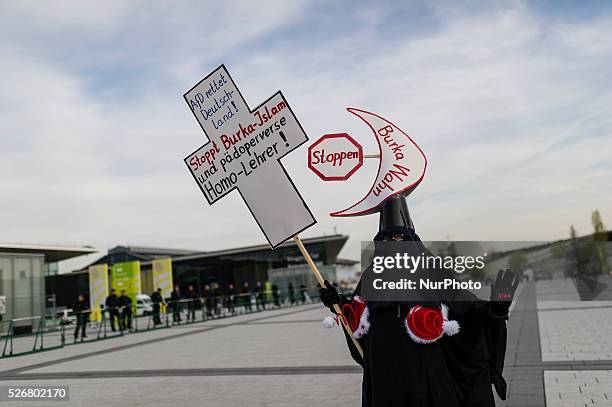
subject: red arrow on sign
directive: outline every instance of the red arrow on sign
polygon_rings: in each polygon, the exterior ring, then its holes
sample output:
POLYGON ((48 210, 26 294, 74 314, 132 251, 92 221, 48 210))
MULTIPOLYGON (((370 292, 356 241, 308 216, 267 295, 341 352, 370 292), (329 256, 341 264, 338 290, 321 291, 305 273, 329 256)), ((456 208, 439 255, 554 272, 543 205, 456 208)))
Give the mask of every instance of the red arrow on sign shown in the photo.
POLYGON ((327 134, 323 136, 309 147, 308 152, 308 167, 324 181, 337 181, 346 180, 356 172, 363 164, 363 151, 362 146, 358 143, 347 133, 340 133, 338 134, 327 134))

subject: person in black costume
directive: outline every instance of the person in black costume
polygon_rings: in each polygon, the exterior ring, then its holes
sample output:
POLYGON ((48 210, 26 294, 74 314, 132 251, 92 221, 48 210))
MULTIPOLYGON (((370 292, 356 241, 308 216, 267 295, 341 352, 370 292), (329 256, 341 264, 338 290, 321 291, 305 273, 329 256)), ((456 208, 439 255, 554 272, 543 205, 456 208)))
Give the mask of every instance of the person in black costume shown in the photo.
MULTIPOLYGON (((363 351, 363 359, 346 333, 345 334, 351 355, 355 361, 363 367, 362 407, 373 407, 415 406, 424 407, 495 407, 492 384, 502 400, 506 397, 506 383, 502 375, 506 346, 508 311, 518 283, 518 278, 509 270, 500 272, 491 293, 491 301, 480 300, 469 292, 462 292, 462 301, 447 302, 449 320, 456 320, 461 328, 454 336, 442 336, 430 343, 418 343, 409 336, 403 322, 415 303, 367 302, 369 322, 369 331, 358 339, 363 351)), ((404 196, 389 197, 382 205, 379 231, 374 241, 399 240, 420 242, 409 216, 404 196)), ((343 305, 349 301, 338 293, 329 281, 325 281, 326 287, 320 290, 322 302, 330 309, 335 304, 343 305)), ((355 291, 354 296, 361 294, 361 282, 355 291)))

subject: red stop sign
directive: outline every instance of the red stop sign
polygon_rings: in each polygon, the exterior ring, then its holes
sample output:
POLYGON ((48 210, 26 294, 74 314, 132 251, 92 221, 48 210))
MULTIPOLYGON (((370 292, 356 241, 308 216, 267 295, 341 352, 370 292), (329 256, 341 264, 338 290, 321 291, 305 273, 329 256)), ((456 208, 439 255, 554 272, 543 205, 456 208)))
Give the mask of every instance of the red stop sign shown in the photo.
POLYGON ((333 181, 346 180, 356 172, 363 164, 363 153, 362 146, 346 133, 340 133, 338 134, 327 134, 323 136, 309 147, 308 152, 308 167, 320 177, 323 181, 333 181))

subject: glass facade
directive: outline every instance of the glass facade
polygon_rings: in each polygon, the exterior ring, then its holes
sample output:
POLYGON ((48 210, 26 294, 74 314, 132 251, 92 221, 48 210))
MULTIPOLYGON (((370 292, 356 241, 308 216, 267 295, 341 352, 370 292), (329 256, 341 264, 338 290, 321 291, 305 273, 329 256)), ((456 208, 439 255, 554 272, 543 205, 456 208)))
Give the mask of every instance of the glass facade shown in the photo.
MULTIPOLYGON (((290 283, 296 291, 301 286, 316 290, 317 282, 296 245, 284 245, 274 250, 265 245, 208 252, 192 252, 182 251, 175 255, 170 251, 166 254, 160 253, 165 249, 135 248, 119 246, 110 250, 106 255, 93 264, 113 264, 117 262, 141 260, 141 288, 143 293, 150 294, 159 287, 154 287, 151 268, 152 264, 151 258, 172 257, 173 283, 179 286, 180 292, 185 293, 189 285, 193 286, 196 293, 201 294, 205 285, 225 291, 231 283, 240 292, 245 282, 252 290, 259 281, 263 286, 267 282, 278 285, 281 290, 286 292, 290 283)), ((349 236, 334 235, 333 236, 305 239, 304 244, 325 278, 335 281, 337 256, 349 236)), ((88 293, 88 273, 85 269, 72 273, 46 276, 47 293, 54 295, 57 306, 72 306, 79 293, 88 293)))
POLYGON ((18 254, 0 253, 0 295, 6 298, 5 313, 2 317, 3 320, 18 318, 26 318, 15 322, 15 330, 30 330, 33 320, 26 317, 41 316, 45 314, 45 289, 44 256, 36 254, 18 254))
MULTIPOLYGON (((252 289, 258 281, 263 284, 267 281, 274 283, 279 283, 281 290, 285 290, 289 283, 293 283, 295 287, 303 284, 310 288, 316 287, 317 283, 297 247, 281 247, 273 251, 266 248, 254 251, 235 251, 213 256, 195 256, 191 259, 174 259, 172 265, 174 282, 184 293, 191 284, 199 295, 205 284, 223 289, 233 283, 239 290, 246 281, 252 289), (282 272, 288 268, 292 278, 289 278, 287 272, 282 272), (282 275, 286 276, 274 278, 273 275, 282 275), (275 269, 279 269, 280 273, 275 273, 275 269)), ((327 248, 325 244, 314 243, 306 245, 314 261, 321 266, 322 274, 333 273, 333 268, 325 266, 325 259, 327 259, 327 248)), ((142 264, 142 275, 147 275, 151 268, 150 264, 142 264)))
MULTIPOLYGON (((269 279, 272 284, 276 284, 282 292, 288 292, 291 284, 296 291, 300 286, 304 286, 310 289, 318 289, 318 282, 307 264, 303 264, 285 268, 278 268, 269 270, 269 279)), ((332 281, 337 281, 336 274, 336 265, 322 265, 318 264, 317 267, 323 278, 332 281)))
POLYGON ((56 275, 59 273, 59 269, 58 264, 57 262, 52 262, 48 263, 45 263, 45 275, 56 275))

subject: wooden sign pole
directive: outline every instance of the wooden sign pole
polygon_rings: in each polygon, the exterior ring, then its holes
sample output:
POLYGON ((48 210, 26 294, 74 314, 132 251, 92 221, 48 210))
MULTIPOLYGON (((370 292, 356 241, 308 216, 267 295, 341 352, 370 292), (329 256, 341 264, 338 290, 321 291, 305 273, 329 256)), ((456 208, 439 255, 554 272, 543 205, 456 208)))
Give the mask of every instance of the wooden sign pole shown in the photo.
MULTIPOLYGON (((308 264, 315 276, 321 287, 325 288, 324 280, 318 269, 309 254, 299 237, 296 234, 293 238, 303 256, 306 260, 308 264)), ((339 321, 341 321, 343 327, 351 339, 358 352, 363 359, 363 351, 359 343, 356 338, 355 338, 351 329, 343 315, 341 310, 338 304, 334 304, 333 308, 337 315, 339 321)))

